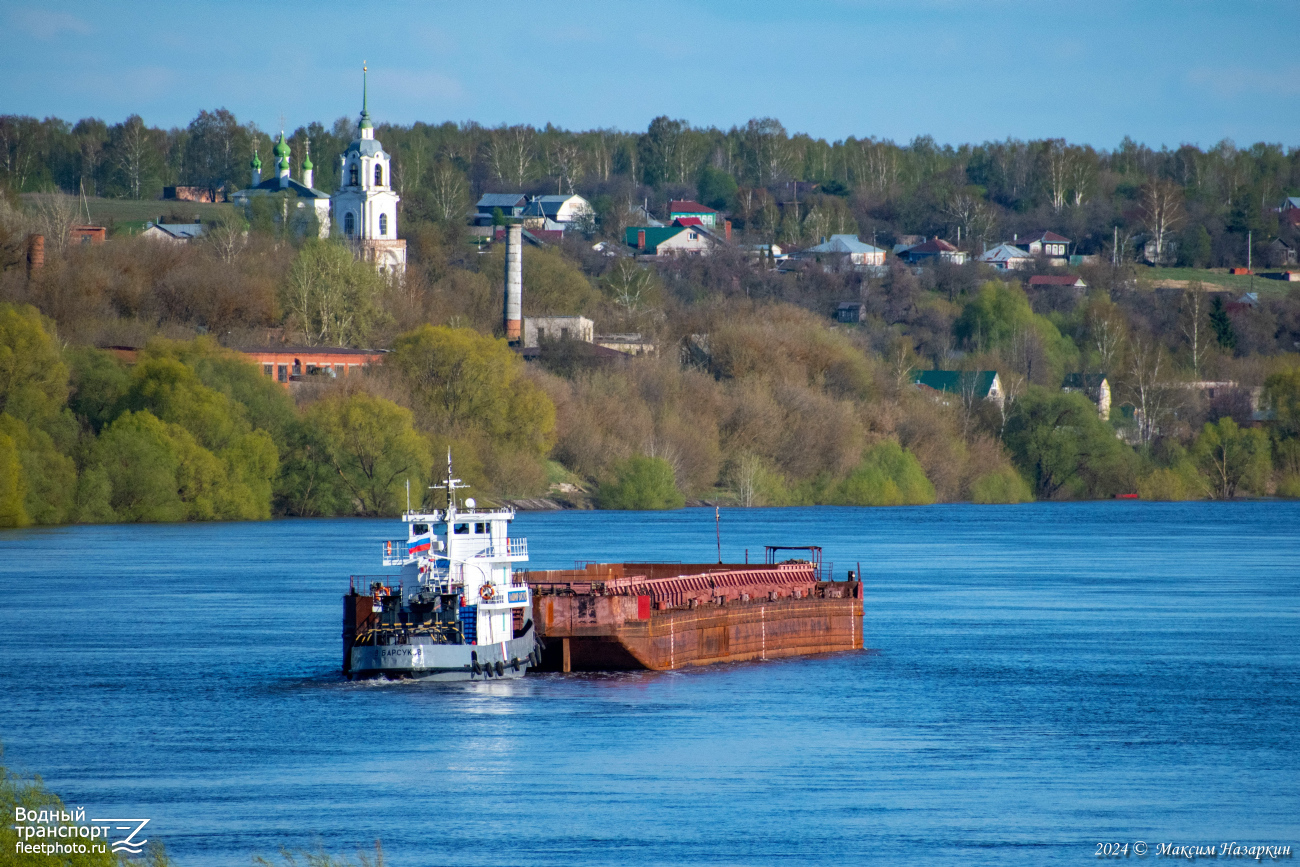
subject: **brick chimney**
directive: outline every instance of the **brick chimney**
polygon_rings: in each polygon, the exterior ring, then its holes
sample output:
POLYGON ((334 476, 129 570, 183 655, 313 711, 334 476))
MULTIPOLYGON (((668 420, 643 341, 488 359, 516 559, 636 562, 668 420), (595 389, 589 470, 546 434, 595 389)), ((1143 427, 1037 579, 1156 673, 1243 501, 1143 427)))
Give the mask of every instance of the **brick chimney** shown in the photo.
POLYGON ((729 242, 732 240, 732 224, 730 220, 724 220, 724 228, 725 240, 729 242))
POLYGON ((44 264, 44 239, 43 235, 37 234, 32 234, 28 236, 27 245, 27 251, 26 260, 28 276, 30 278, 33 272, 42 268, 44 264))

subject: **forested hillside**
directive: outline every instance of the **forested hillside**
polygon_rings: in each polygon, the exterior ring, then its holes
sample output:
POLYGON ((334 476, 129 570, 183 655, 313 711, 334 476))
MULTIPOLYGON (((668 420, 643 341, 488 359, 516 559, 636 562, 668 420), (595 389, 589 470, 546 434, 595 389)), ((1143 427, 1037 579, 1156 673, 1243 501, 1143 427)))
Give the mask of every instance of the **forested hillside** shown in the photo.
MULTIPOLYGON (((65 243, 79 207, 155 197, 163 184, 243 185, 254 144, 269 152, 266 136, 217 111, 178 131, 150 130, 137 117, 117 126, 1 117, 4 192, 0 217, 0 524, 149 520, 254 519, 280 515, 392 514, 404 505, 406 481, 419 492, 448 448, 481 497, 518 498, 545 495, 611 507, 671 507, 691 498, 755 505, 827 503, 872 505, 1144 495, 1151 498, 1300 495, 1300 292, 1277 280, 1232 278, 1202 268, 1245 263, 1247 233, 1260 248, 1292 231, 1274 210, 1285 194, 1300 192, 1300 155, 1274 146, 1153 151, 1128 142, 1112 153, 1050 141, 941 148, 932 142, 820 141, 787 133, 769 119, 723 133, 659 119, 643 134, 443 125, 376 129, 394 160, 410 263, 404 279, 383 279, 337 241, 309 241, 282 231, 273 213, 209 206, 204 240, 171 246, 117 231, 102 246, 65 243), (483 190, 577 191, 596 204, 596 219, 558 244, 524 251, 524 315, 588 315, 601 333, 640 333, 657 354, 611 361, 574 342, 549 343, 527 364, 500 339, 502 250, 468 242, 464 213, 483 190), (1018 232, 1057 230, 1097 261, 1074 268, 1088 290, 1028 286, 1027 275, 1064 272, 1045 265, 1010 275, 976 265, 890 266, 880 275, 810 263, 781 270, 746 254, 742 243, 804 244, 840 231, 886 246, 907 233, 956 237, 968 251, 1018 232), (649 263, 592 249, 601 238, 619 245, 633 205, 690 197, 729 212, 738 242, 711 255, 649 263), (296 384, 292 394, 231 349, 276 340, 390 349, 383 363, 364 375, 296 384), (999 371, 1005 403, 917 390, 910 372, 930 368, 999 371), (1153 233, 1150 203, 1165 200, 1165 264, 1187 266, 1174 285, 1137 260, 1153 233), (1106 374, 1115 398, 1110 421, 1084 395, 1060 390, 1068 373, 1106 374), (33 232, 47 236, 45 267, 27 268, 23 242, 33 232), (843 300, 864 304, 863 322, 838 325, 830 315, 843 300), (142 348, 130 363, 106 347, 142 348)), ((329 189, 350 122, 308 127, 292 136, 294 161, 309 135, 319 188, 329 189)), ((154 201, 160 214, 190 204, 154 201)))

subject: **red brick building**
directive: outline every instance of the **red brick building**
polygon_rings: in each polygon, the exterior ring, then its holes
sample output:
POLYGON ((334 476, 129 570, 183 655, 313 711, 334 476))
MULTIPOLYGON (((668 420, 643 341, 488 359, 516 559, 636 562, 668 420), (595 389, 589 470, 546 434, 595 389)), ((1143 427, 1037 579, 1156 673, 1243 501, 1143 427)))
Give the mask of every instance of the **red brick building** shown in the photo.
POLYGON ((245 347, 237 350, 259 365, 263 374, 289 387, 292 382, 312 381, 321 378, 341 378, 352 374, 372 364, 381 364, 385 351, 322 346, 318 347, 274 345, 262 347, 245 347))

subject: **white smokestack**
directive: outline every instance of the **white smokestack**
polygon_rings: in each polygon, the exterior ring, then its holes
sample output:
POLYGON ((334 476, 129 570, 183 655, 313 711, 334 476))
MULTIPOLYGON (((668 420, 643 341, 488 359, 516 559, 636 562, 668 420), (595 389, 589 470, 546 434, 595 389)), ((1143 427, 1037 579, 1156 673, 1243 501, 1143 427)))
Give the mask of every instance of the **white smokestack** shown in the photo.
POLYGON ((510 224, 506 230, 505 285, 504 314, 504 322, 506 338, 510 342, 517 342, 521 339, 522 301, 522 226, 518 224, 510 224))

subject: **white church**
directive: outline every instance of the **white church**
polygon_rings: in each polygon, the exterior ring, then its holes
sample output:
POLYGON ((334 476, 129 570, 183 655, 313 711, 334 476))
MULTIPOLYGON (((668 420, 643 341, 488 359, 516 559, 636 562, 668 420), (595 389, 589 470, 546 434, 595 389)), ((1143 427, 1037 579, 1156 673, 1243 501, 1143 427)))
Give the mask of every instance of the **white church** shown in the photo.
POLYGON ((382 272, 403 275, 406 267, 406 241, 397 238, 397 205, 400 199, 391 186, 391 157, 376 139, 367 107, 367 92, 363 68, 363 107, 357 127, 357 136, 340 157, 340 186, 332 195, 313 188, 313 164, 308 150, 305 156, 301 182, 290 178, 290 150, 282 130, 273 151, 276 159, 276 176, 262 181, 260 157, 255 152, 252 162, 252 186, 231 194, 232 201, 246 206, 252 197, 292 191, 297 197, 295 219, 301 220, 312 209, 318 224, 319 238, 329 238, 332 229, 353 248, 357 256, 373 263, 382 272))
POLYGON ((366 84, 363 76, 363 107, 357 129, 359 134, 340 157, 340 187, 331 197, 333 217, 340 229, 342 238, 353 245, 359 256, 374 263, 382 271, 403 274, 406 266, 406 241, 397 239, 397 205, 400 199, 391 186, 391 157, 374 137, 373 127, 367 108, 366 84))

